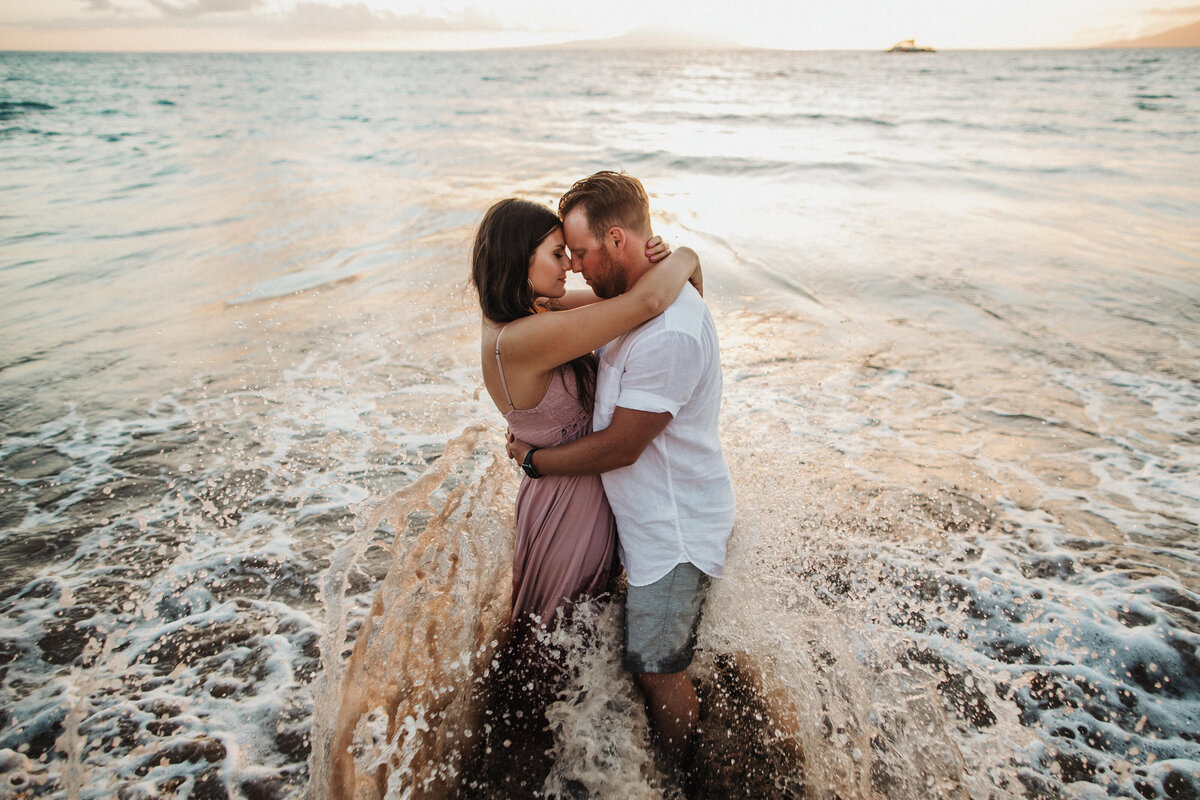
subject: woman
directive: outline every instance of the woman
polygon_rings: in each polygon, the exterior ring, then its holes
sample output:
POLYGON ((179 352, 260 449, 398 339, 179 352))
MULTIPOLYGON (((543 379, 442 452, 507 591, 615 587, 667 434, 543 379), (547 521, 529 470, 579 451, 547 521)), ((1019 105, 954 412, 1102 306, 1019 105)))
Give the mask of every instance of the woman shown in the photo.
MULTIPOLYGON (((540 204, 513 198, 501 201, 489 209, 479 227, 473 248, 471 280, 478 292, 482 311, 481 362, 486 388, 517 438, 539 447, 551 447, 590 433, 595 371, 592 351, 665 310, 700 266, 694 252, 685 248, 672 255, 658 236, 647 242, 647 257, 662 262, 622 295, 601 301, 590 290, 567 292, 564 279, 570 266, 559 218, 540 204)), ((530 617, 544 626, 551 623, 561 607, 605 592, 615 557, 615 525, 598 475, 523 479, 517 498, 511 622, 523 621, 530 617)))

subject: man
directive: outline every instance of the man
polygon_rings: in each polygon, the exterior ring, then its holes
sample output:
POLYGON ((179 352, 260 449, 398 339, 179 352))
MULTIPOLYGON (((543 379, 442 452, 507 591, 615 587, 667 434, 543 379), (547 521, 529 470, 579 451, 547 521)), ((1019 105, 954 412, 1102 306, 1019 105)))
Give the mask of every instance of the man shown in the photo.
MULTIPOLYGON (((729 471, 722 454, 717 430, 722 384, 716 327, 699 293, 689 283, 665 312, 599 349, 593 434, 556 448, 537 449, 516 440, 508 448, 530 476, 600 474, 617 522, 620 551, 628 582, 625 663, 645 693, 653 727, 666 754, 678 764, 684 761, 699 711, 698 697, 686 671, 692 660, 697 626, 710 578, 723 575, 726 545, 733 526, 735 507, 729 471)), ((573 271, 581 272, 598 297, 608 298, 623 293, 652 267, 642 246, 652 235, 648 198, 640 182, 622 173, 602 172, 577 182, 561 199, 559 208, 573 271)))

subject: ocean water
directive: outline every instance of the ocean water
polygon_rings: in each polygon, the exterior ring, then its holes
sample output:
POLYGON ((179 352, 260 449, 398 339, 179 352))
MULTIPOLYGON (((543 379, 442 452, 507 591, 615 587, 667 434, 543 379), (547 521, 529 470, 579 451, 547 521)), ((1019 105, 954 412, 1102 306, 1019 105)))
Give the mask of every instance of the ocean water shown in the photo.
MULTIPOLYGON (((576 177, 615 167, 640 177, 651 194, 656 231, 699 252, 722 342, 725 383, 722 436, 740 504, 727 575, 710 596, 695 671, 707 704, 701 772, 713 796, 838 798, 1200 797, 1200 50, 881 53, 778 52, 171 55, 0 54, 0 796, 77 798, 230 797, 400 797, 483 796, 462 776, 483 723, 470 686, 488 668, 508 599, 511 505, 519 479, 502 451, 503 421, 481 390, 476 304, 465 283, 472 229, 489 203, 514 193, 551 204, 576 177)), ((564 653, 565 691, 548 712, 556 742, 541 794, 552 797, 680 797, 648 743, 645 715, 617 663, 619 609, 595 607, 545 644, 564 653)))

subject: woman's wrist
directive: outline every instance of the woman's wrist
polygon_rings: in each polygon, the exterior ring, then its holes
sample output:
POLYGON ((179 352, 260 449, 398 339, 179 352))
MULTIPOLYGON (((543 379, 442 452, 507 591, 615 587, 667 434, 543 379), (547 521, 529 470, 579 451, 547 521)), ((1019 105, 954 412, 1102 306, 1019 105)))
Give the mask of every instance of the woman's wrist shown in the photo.
POLYGON ((544 476, 536 467, 533 463, 533 456, 540 449, 536 447, 531 447, 526 452, 521 462, 521 466, 526 475, 532 479, 538 479, 544 476))

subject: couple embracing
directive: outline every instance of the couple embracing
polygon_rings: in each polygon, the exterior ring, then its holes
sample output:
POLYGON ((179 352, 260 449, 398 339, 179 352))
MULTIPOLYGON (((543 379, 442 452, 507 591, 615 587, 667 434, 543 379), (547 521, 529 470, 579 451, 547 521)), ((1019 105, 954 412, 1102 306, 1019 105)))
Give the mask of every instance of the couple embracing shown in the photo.
POLYGON ((481 351, 485 387, 510 426, 508 453, 525 472, 517 497, 512 620, 514 635, 564 619, 574 603, 607 593, 619 553, 627 581, 624 664, 644 693, 651 723, 664 754, 677 765, 684 764, 700 705, 687 669, 692 660, 697 627, 710 580, 721 577, 735 510, 731 481, 717 434, 722 384, 716 328, 701 296, 702 282, 697 255, 685 247, 674 253, 652 234, 648 197, 640 182, 622 173, 601 172, 577 182, 560 200, 558 216, 538 204, 518 199, 501 200, 488 211, 479 228, 472 255, 472 281, 478 291, 483 317, 481 351), (591 290, 566 291, 566 270, 581 272, 591 290))

